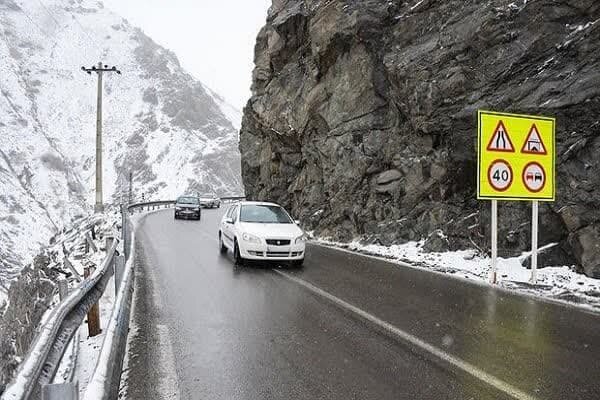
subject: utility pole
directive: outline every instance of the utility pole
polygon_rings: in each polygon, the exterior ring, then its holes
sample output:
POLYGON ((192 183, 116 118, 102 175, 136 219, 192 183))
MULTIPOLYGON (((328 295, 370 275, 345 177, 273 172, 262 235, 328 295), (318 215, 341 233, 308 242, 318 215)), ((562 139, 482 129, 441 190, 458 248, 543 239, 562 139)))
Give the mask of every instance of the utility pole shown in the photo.
POLYGON ((129 173, 129 181, 128 200, 128 204, 131 204, 132 202, 132 198, 133 186, 132 188, 133 175, 131 171, 129 173))
POLYGON ((94 209, 95 213, 103 212, 104 208, 103 201, 102 174, 102 106, 103 78, 103 73, 108 72, 115 72, 120 75, 121 71, 114 66, 110 67, 99 62, 97 66, 92 66, 91 68, 81 67, 82 70, 92 76, 92 72, 96 72, 98 76, 97 103, 97 112, 96 147, 96 163, 95 196, 95 205, 94 209))

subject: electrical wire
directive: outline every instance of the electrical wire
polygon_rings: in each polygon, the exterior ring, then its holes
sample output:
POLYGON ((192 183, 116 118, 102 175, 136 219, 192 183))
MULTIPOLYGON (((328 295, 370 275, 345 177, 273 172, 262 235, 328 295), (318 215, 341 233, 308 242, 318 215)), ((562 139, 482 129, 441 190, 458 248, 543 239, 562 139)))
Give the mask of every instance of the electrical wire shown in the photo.
MULTIPOLYGON (((77 25, 78 28, 97 49, 100 49, 101 47, 99 44, 86 30, 75 15, 76 14, 70 13, 71 16, 77 25)), ((52 19, 58 28, 62 30, 62 28, 56 17, 55 13, 50 10, 42 0, 36 0, 45 10, 52 19)), ((85 48, 85 49, 87 53, 87 48, 85 48)), ((88 56, 90 54, 85 54, 88 56)), ((75 49, 75 46, 72 47, 75 49)))
POLYGON ((46 11, 53 20, 56 25, 59 29, 61 28, 60 24, 53 14, 48 8, 41 0, 37 0, 38 2, 46 11))
POLYGON ((46 36, 52 36, 48 33, 37 24, 21 6, 18 6, 17 8, 24 16, 46 36))
MULTIPOLYGON (((26 18, 29 22, 37 28, 44 36, 49 37, 53 36, 40 26, 25 9, 24 7, 19 4, 17 8, 26 18)), ((98 42, 88 33, 80 22, 75 15, 71 13, 71 16, 77 25, 78 28, 86 37, 97 49, 102 49, 98 42)), ((42 0, 36 0, 40 5, 46 12, 60 31, 63 28, 53 12, 50 10, 42 0)), ((80 48, 76 48, 72 42, 69 43, 74 51, 78 52, 82 50, 80 48)), ((86 58, 89 58, 89 52, 88 48, 84 46, 84 51, 86 54, 86 58)))

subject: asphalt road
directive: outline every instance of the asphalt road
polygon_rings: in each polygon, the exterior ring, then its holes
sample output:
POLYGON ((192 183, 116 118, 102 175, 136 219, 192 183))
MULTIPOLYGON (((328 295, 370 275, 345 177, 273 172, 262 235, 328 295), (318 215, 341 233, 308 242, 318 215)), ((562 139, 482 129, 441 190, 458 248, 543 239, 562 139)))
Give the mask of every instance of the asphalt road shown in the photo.
POLYGON ((142 221, 138 234, 135 304, 130 346, 126 399, 512 399, 600 399, 600 316, 574 308, 524 297, 421 270, 401 267, 387 262, 314 245, 309 246, 303 270, 285 270, 272 265, 234 266, 231 255, 220 256, 217 246, 217 227, 224 210, 204 210, 201 222, 173 220, 172 210, 151 214, 142 221))

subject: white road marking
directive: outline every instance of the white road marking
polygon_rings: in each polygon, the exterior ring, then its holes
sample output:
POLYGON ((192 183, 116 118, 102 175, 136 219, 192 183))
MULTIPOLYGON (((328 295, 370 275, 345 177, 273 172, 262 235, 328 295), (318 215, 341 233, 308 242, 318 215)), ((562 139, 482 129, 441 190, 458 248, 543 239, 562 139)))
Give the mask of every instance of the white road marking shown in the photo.
POLYGON ((518 400, 537 400, 536 398, 467 362, 449 354, 438 348, 414 336, 339 298, 315 286, 308 282, 280 270, 274 269, 273 271, 289 280, 330 301, 340 307, 357 315, 363 319, 378 326, 387 332, 410 344, 427 352, 447 363, 467 373, 488 385, 518 400))

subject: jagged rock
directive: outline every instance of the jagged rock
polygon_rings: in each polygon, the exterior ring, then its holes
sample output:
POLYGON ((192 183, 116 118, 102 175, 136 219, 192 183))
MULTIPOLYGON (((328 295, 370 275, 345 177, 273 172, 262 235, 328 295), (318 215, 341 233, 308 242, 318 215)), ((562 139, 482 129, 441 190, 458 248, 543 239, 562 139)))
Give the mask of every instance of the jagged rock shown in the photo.
POLYGON ((450 248, 449 242, 447 236, 439 229, 432 232, 427 238, 422 248, 426 252, 447 252, 450 248))
POLYGON ((55 276, 56 272, 49 270, 49 258, 44 253, 36 256, 34 262, 22 270, 20 274, 12 283, 7 294, 9 300, 0 320, 0 386, 6 386, 18 369, 20 361, 25 357, 36 334, 38 325, 41 319, 52 303, 56 291, 56 287, 52 280, 55 276))
POLYGON ((401 185, 400 179, 402 178, 402 174, 397 170, 389 170, 384 172, 379 175, 376 181, 376 186, 375 190, 379 193, 392 193, 401 185))
POLYGON ((600 278, 600 243, 599 239, 600 235, 600 224, 586 226, 578 231, 571 234, 568 241, 571 243, 575 254, 581 261, 585 272, 588 276, 600 278))
MULTIPOLYGON (((589 275, 597 272, 599 256, 595 243, 600 243, 600 162, 600 28, 600 3, 594 0, 534 1, 493 0, 488 2, 440 1, 390 2, 386 0, 345 1, 341 0, 276 0, 257 39, 252 96, 245 109, 240 139, 244 184, 249 198, 275 200, 287 206, 318 234, 333 234, 336 239, 379 236, 384 243, 423 239, 438 228, 448 235, 451 249, 476 247, 489 250, 489 202, 476 201, 476 109, 490 109, 557 117, 558 190, 556 203, 541 205, 540 243, 559 242, 571 262, 581 264, 589 275), (318 210, 323 210, 318 220, 309 217, 318 210)), ((499 254, 513 257, 530 248, 530 205, 526 203, 500 203, 499 254)))

